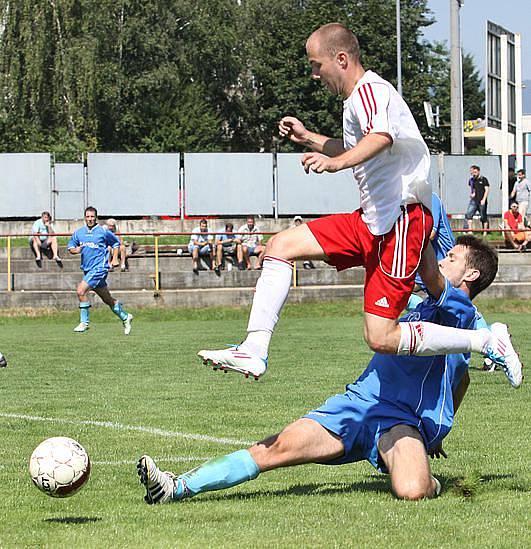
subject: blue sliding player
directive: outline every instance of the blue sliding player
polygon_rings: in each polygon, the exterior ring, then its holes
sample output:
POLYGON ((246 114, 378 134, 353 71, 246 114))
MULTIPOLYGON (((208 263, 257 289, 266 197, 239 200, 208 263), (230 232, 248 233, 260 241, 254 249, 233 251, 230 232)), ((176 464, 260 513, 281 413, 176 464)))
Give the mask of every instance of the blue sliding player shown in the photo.
POLYGON ((130 334, 133 316, 124 310, 120 302, 113 298, 109 291, 106 280, 110 266, 109 261, 109 247, 115 249, 121 244, 115 234, 99 225, 97 221, 97 210, 90 206, 85 209, 84 215, 85 219, 85 225, 74 232, 68 244, 68 251, 72 254, 81 254, 81 268, 84 274, 82 281, 77 286, 77 295, 79 300, 80 316, 80 323, 73 331, 80 333, 87 331, 89 327, 89 309, 91 305, 87 295, 92 289, 123 323, 125 336, 130 334))
MULTIPOLYGON (((470 353, 428 356, 388 355, 376 353, 358 380, 347 386, 345 393, 332 396, 324 404, 288 426, 281 432, 245 449, 208 461, 201 466, 179 475, 161 471, 151 457, 143 455, 136 468, 146 491, 145 501, 150 504, 176 502, 204 492, 229 488, 256 478, 260 474, 277 468, 312 463, 338 465, 366 460, 379 470, 390 474, 392 490, 398 498, 415 500, 437 496, 441 490, 441 485, 431 472, 428 457, 446 457, 442 444, 452 427, 455 414, 466 392, 469 382, 468 368, 470 353)), ((491 284, 497 273, 498 260, 495 252, 487 243, 468 235, 459 238, 456 244, 437 265, 432 246, 426 249, 420 272, 430 295, 412 311, 406 314, 400 321, 410 325, 413 339, 422 337, 423 321, 470 330, 479 337, 481 330, 475 330, 476 309, 470 300, 491 284)), ((511 345, 509 364, 515 366, 506 374, 515 388, 522 383, 521 366, 511 345)), ((504 324, 493 323, 492 332, 504 331, 510 341, 504 324)), ((488 337, 488 330, 483 330, 482 337, 488 337)))

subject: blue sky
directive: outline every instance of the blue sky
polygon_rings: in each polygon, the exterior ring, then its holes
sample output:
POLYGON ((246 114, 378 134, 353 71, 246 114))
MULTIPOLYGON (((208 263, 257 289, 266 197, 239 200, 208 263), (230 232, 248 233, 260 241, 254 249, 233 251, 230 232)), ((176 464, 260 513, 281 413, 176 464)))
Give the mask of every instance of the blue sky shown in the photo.
MULTIPOLYGON (((473 54, 476 65, 483 77, 485 70, 485 34, 486 20, 488 19, 514 33, 520 33, 522 40, 522 80, 531 80, 531 0, 465 0, 460 12, 461 24, 461 41, 464 52, 473 54)), ((450 5, 449 0, 428 0, 428 6, 437 22, 426 29, 425 36, 430 41, 446 41, 449 47, 450 41, 450 5)))

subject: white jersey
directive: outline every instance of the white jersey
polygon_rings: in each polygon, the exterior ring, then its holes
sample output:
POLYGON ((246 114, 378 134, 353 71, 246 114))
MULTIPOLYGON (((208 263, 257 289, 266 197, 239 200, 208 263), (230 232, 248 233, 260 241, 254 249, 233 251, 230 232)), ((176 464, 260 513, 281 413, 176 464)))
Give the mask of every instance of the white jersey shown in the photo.
POLYGON ((202 232, 200 226, 198 226, 193 229, 189 243, 189 245, 196 244, 194 243, 201 244, 205 244, 209 242, 213 241, 213 234, 206 234, 202 232))
POLYGON ((360 205, 363 211, 362 217, 372 234, 379 235, 389 232, 400 214, 401 206, 405 204, 420 203, 431 209, 431 185, 428 180, 430 161, 429 152, 408 106, 391 84, 372 71, 367 71, 357 84, 350 96, 344 101, 343 120, 343 137, 345 149, 352 149, 368 133, 388 133, 393 140, 392 146, 381 152, 371 159, 354 167, 353 173, 360 190, 360 205))

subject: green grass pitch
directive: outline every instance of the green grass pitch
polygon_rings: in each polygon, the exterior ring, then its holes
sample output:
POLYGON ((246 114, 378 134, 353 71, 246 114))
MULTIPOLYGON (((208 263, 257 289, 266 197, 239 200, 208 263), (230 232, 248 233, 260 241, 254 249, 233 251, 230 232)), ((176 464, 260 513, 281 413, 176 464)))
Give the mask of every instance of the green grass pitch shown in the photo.
MULTIPOLYGON (((152 507, 145 504, 134 466, 138 456, 147 451, 166 469, 182 472, 200 464, 203 460, 235 450, 275 432, 344 387, 362 371, 371 354, 362 340, 361 304, 357 302, 288 306, 272 342, 269 373, 258 383, 230 373, 213 372, 202 365, 194 354, 201 348, 238 342, 245 330, 248 311, 227 309, 195 311, 136 310, 132 336, 124 337, 120 322, 108 311, 93 311, 91 331, 75 335, 72 330, 78 321, 76 312, 24 318, 0 316, 0 349, 9 359, 9 368, 0 370, 0 547, 526 547, 530 547, 530 471, 529 384, 512 391, 501 372, 490 374, 477 370, 480 360, 475 358, 471 372, 471 385, 445 447, 449 459, 433 462, 434 474, 442 481, 444 493, 437 501, 399 502, 392 497, 388 479, 365 463, 336 467, 309 465, 266 473, 254 481, 226 491, 205 494, 179 504, 152 507), (85 446, 94 465, 89 483, 74 497, 58 501, 39 492, 30 481, 26 465, 33 448, 45 438, 58 435, 71 436, 85 446)), ((488 321, 508 321, 524 362, 531 358, 529 302, 480 302, 488 321)))

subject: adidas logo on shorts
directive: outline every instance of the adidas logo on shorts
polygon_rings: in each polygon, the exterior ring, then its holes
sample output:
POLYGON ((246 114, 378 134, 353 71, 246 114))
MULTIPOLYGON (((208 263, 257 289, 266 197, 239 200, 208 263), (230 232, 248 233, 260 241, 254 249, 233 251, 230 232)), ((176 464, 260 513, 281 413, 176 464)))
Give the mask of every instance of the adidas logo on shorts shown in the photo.
POLYGON ((375 302, 375 305, 385 308, 389 308, 390 307, 386 297, 384 296, 375 302))

